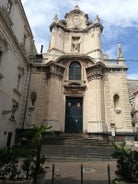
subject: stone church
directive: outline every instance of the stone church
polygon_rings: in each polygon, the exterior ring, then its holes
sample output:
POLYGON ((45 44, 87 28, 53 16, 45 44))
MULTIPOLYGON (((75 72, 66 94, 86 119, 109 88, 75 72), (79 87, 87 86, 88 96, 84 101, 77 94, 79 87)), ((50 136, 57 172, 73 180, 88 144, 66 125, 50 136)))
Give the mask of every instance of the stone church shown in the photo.
POLYGON ((118 42, 118 51, 116 60, 112 60, 103 52, 101 39, 103 27, 98 16, 96 16, 95 20, 91 21, 85 12, 81 11, 78 5, 76 5, 73 10, 66 14, 63 20, 58 20, 57 14, 54 18, 54 20, 50 27, 51 37, 47 53, 45 53, 40 57, 32 59, 33 66, 31 72, 30 92, 25 122, 25 127, 29 127, 32 123, 50 125, 54 131, 70 133, 85 133, 96 136, 101 137, 105 135, 120 136, 124 135, 124 139, 131 139, 130 136, 133 135, 133 130, 131 114, 131 106, 129 102, 129 97, 127 77, 126 75, 127 67, 125 64, 120 44, 118 42))

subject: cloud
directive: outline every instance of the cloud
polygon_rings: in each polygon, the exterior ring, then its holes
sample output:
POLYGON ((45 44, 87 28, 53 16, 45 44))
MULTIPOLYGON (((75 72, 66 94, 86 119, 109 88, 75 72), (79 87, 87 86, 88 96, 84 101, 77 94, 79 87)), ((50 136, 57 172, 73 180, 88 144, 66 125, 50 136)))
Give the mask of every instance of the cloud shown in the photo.
POLYGON ((128 73, 127 78, 133 80, 138 80, 138 73, 131 73, 133 74, 129 74, 128 73))
POLYGON ((124 0, 126 1, 118 0, 110 0, 107 4, 107 0, 99 0, 101 1, 94 0, 88 1, 90 0, 82 0, 80 3, 80 4, 85 12, 88 12, 90 15, 99 14, 99 15, 105 23, 107 23, 111 25, 122 26, 120 27, 133 26, 138 26, 134 23, 138 22, 138 13, 137 15, 138 9, 138 1, 132 0, 124 0))
MULTIPOLYGON (((117 58, 117 42, 120 41, 124 52, 125 58, 130 56, 137 57, 137 49, 135 49, 137 45, 138 39, 137 33, 138 31, 138 0, 109 0, 111 1, 103 0, 98 1, 96 0, 81 0, 78 2, 80 9, 89 15, 90 20, 94 21, 97 14, 98 14, 104 27, 102 36, 103 44, 103 49, 105 53, 109 54, 110 58, 117 58), (135 32, 131 31, 135 28, 135 32), (133 45, 134 41, 135 39, 135 45, 133 45), (134 54, 130 54, 130 52, 133 53, 134 54)), ((45 0, 47 1, 41 0, 22 0, 23 5, 34 36, 35 41, 38 51, 40 51, 41 45, 44 45, 44 52, 46 52, 48 48, 50 37, 49 25, 53 22, 53 18, 57 13, 59 20, 64 18, 65 14, 72 10, 75 5, 75 0, 68 0, 64 1, 58 0, 45 0)), ((129 74, 128 77, 137 77, 137 75, 134 71, 134 74, 129 74)))
MULTIPOLYGON (((110 0, 107 4, 107 0, 99 0, 101 1, 93 0, 81 0, 79 3, 80 8, 89 15, 90 19, 94 19, 98 13, 101 18, 101 22, 103 23, 104 27, 104 33, 102 34, 106 34, 106 38, 107 40, 116 39, 121 31, 123 32, 123 28, 128 27, 135 26, 133 27, 138 27, 138 1, 130 0, 124 0, 126 1, 118 0, 110 0)), ((63 19, 65 14, 74 8, 75 2, 70 0, 66 1, 54 0, 46 0, 48 1, 40 0, 36 0, 30 1, 26 0, 22 0, 28 19, 34 33, 39 27, 39 29, 46 34, 49 32, 49 26, 52 22, 55 15, 56 14, 58 15, 59 19, 63 19)), ((38 35, 35 35, 37 40, 38 39, 38 35)), ((48 39, 47 35, 45 38, 48 39)))
POLYGON ((113 59, 117 58, 117 44, 116 46, 110 47, 111 48, 105 51, 105 52, 109 57, 110 58, 115 58, 113 59))

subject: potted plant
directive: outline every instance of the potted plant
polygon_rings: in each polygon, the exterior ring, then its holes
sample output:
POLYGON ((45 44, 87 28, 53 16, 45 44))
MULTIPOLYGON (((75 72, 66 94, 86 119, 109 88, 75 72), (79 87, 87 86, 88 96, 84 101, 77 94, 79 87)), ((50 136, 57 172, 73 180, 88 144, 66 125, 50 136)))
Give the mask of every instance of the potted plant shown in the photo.
POLYGON ((0 161, 1 165, 0 174, 3 179, 7 180, 7 178, 10 179, 12 179, 17 176, 17 178, 19 174, 19 170, 17 168, 18 161, 13 150, 6 149, 2 149, 1 152, 0 157, 0 161))
POLYGON ((7 154, 7 149, 3 148, 1 149, 0 150, 0 184, 4 183, 4 182, 6 179, 6 173, 4 167, 7 162, 8 152, 7 154))
MULTIPOLYGON (((1 149, 0 154, 0 165, 1 163, 0 171, 0 175, 3 179, 4 183, 8 183, 13 184, 17 183, 18 184, 22 183, 23 184, 29 184, 31 181, 31 179, 29 179, 29 175, 28 168, 24 168, 23 170, 23 166, 24 162, 22 164, 22 159, 19 158, 24 157, 30 155, 31 158, 32 157, 32 153, 22 149, 1 149), (28 173, 28 175, 24 174, 27 173, 28 173)), ((27 159, 26 157, 25 161, 27 159)))
POLYGON ((119 145, 118 145, 114 143, 113 145, 115 149, 115 151, 113 155, 113 157, 117 159, 117 169, 115 173, 116 173, 117 177, 113 182, 113 184, 122 184, 127 183, 129 184, 134 183, 138 183, 138 153, 137 151, 133 151, 130 149, 125 148, 126 143, 124 142, 119 145))
POLYGON ((46 177, 45 176, 46 171, 44 167, 44 162, 45 164, 46 159, 45 155, 41 155, 42 141, 42 136, 52 128, 50 127, 48 127, 44 125, 42 125, 39 127, 35 125, 33 125, 33 128, 24 133, 24 136, 26 136, 26 139, 28 135, 31 139, 30 138, 31 146, 32 144, 35 150, 34 164, 33 164, 32 168, 32 172, 34 183, 34 184, 41 183, 42 184, 42 181, 40 182, 37 180, 41 177, 40 176, 46 177))

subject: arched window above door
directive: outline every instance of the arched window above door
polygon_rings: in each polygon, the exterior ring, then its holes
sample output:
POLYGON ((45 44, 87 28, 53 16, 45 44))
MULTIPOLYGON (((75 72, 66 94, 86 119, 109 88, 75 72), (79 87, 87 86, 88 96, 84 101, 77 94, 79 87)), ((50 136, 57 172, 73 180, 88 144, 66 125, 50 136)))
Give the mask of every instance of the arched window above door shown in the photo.
POLYGON ((69 80, 81 80, 81 67, 80 63, 79 63, 76 61, 75 61, 71 63, 69 67, 69 80))

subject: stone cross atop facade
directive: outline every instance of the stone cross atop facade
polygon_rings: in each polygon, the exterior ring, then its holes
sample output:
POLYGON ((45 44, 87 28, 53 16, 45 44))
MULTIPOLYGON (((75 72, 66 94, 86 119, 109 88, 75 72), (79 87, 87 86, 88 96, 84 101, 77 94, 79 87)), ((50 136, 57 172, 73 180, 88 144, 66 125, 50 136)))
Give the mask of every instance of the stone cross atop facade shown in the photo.
POLYGON ((73 0, 77 3, 75 4, 78 5, 78 2, 81 0, 73 0))
POLYGON ((73 0, 76 2, 74 10, 75 9, 80 9, 77 2, 79 2, 79 0, 73 0))

